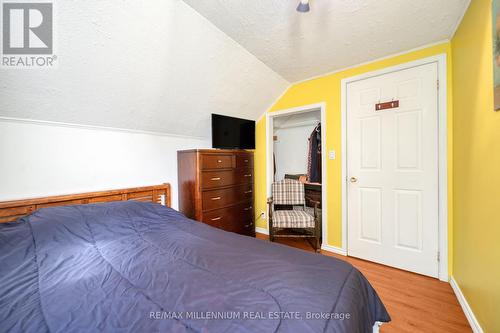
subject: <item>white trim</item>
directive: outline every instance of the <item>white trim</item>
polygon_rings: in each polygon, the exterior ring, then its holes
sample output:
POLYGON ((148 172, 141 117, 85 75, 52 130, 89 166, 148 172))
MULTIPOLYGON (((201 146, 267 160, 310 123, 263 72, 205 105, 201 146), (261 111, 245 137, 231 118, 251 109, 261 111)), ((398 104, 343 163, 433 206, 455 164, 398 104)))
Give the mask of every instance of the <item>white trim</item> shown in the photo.
MULTIPOLYGON (((283 115, 318 110, 321 114, 321 125, 323 130, 321 132, 321 139, 324 144, 322 144, 322 194, 322 239, 326 244, 327 236, 327 193, 326 188, 327 180, 326 159, 327 161, 326 146, 326 104, 322 102, 319 103, 301 106, 288 109, 271 112, 266 112, 266 189, 267 197, 271 197, 271 188, 273 176, 273 126, 273 118, 278 117, 283 115)), ((267 229, 269 230, 269 221, 267 218, 267 229)))
POLYGON ((471 308, 466 299, 454 277, 451 277, 450 284, 460 304, 469 323, 474 333, 482 333, 484 332, 479 323, 471 308))
MULTIPOLYGON (((322 244, 321 246, 321 250, 332 253, 344 256, 348 256, 347 255, 346 251, 338 247, 333 246, 325 244, 322 244)), ((265 235, 269 235, 269 230, 264 228, 258 227, 255 228, 256 233, 257 233, 265 235)))
POLYGON ((338 247, 325 244, 322 244, 321 249, 322 250, 333 253, 345 256, 347 256, 347 252, 343 249, 338 247))
POLYGON ((385 60, 400 56, 425 49, 450 42, 450 39, 445 39, 440 41, 423 45, 423 46, 418 47, 405 51, 400 52, 364 62, 325 73, 307 78, 302 80, 292 82, 292 85, 294 85, 321 78, 342 72, 371 64, 385 60))
POLYGON ((39 125, 59 127, 74 128, 90 130, 112 131, 117 132, 123 132, 128 133, 170 137, 195 139, 202 140, 207 140, 207 137, 193 136, 184 135, 161 132, 139 130, 122 128, 91 125, 61 122, 40 120, 10 117, 6 117, 0 116, 0 122, 7 122, 39 125))
POLYGON ((347 184, 347 130, 347 97, 347 83, 342 80, 341 83, 341 221, 342 227, 341 240, 342 238, 341 248, 347 253, 347 184))
POLYGON ((438 63, 438 77, 440 84, 438 95, 438 124, 439 168, 439 243, 440 260, 439 263, 439 279, 446 282, 449 280, 448 271, 448 188, 447 155, 448 151, 447 142, 447 58, 446 54, 440 54, 438 55, 429 57, 387 68, 362 74, 341 80, 341 100, 342 132, 342 224, 342 248, 348 252, 347 239, 347 133, 346 115, 347 111, 347 85, 353 82, 402 70, 432 63, 438 63))
POLYGON ((448 214, 448 144, 447 95, 448 91, 447 74, 447 56, 443 54, 436 57, 438 65, 438 77, 439 81, 438 100, 438 160, 438 169, 439 185, 438 200, 439 220, 438 224, 440 261, 439 262, 439 280, 449 282, 448 251, 448 229, 449 227, 448 214))
POLYGON ((464 3, 464 8, 463 6, 462 12, 457 21, 452 31, 450 37, 450 41, 454 37, 461 23, 464 18, 467 11, 471 3, 471 0, 469 0, 464 3))
POLYGON ((266 235, 269 235, 269 233, 268 229, 260 227, 255 227, 255 232, 258 233, 266 235))
POLYGON ((373 327, 373 332, 371 333, 379 333, 380 331, 380 327, 385 323, 378 321, 376 321, 373 327))

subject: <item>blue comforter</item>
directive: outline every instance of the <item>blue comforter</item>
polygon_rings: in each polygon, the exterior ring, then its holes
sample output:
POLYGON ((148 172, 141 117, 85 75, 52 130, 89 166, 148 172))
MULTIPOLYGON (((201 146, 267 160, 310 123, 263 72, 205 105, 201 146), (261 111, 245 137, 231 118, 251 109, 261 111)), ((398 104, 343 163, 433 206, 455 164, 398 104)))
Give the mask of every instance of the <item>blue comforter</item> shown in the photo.
POLYGON ((16 223, 0 224, 0 332, 278 332, 371 332, 375 321, 390 321, 389 316, 375 291, 360 272, 344 261, 222 231, 188 219, 174 210, 155 204, 128 201, 103 204, 59 207, 42 209, 16 223))

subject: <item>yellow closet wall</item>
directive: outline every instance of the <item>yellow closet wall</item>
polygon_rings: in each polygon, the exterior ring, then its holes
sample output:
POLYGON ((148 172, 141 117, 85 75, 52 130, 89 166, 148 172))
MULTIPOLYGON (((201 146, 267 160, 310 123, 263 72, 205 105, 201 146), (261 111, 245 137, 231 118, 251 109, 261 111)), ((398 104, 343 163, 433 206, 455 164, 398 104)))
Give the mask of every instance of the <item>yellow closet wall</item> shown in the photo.
POLYGON ((500 139, 500 112, 493 112, 493 85, 491 0, 473 0, 452 42, 454 105, 454 253, 453 275, 482 327, 485 332, 500 332, 500 139))
MULTIPOLYGON (((449 42, 441 44, 374 62, 293 85, 286 92, 272 107, 269 112, 323 102, 326 104, 326 150, 336 150, 337 159, 333 160, 327 160, 327 244, 331 246, 342 247, 341 182, 341 80, 346 78, 439 54, 447 54, 448 78, 448 110, 449 138, 448 142, 449 152, 448 158, 449 162, 449 234, 452 235, 452 187, 451 174, 452 148, 451 144, 452 138, 452 113, 451 64, 451 46, 449 42)), ((256 217, 262 212, 266 210, 266 120, 263 116, 256 124, 256 134, 255 168, 256 180, 255 188, 256 192, 256 217)), ((266 220, 257 218, 257 227, 267 228, 266 220)), ((451 268, 452 240, 450 236, 449 247, 449 263, 451 268)))

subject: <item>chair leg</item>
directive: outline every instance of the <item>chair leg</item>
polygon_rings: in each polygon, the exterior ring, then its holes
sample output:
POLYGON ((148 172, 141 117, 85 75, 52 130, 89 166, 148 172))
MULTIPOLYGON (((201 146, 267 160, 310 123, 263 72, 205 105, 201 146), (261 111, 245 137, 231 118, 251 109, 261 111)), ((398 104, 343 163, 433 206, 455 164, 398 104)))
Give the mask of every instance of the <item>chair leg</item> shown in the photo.
POLYGON ((269 229, 269 238, 270 242, 274 242, 274 234, 272 226, 270 224, 269 229))
POLYGON ((316 236, 315 238, 316 244, 315 249, 316 253, 320 253, 321 249, 320 240, 319 236, 316 236))
POLYGON ((269 203, 268 201, 269 206, 268 215, 269 221, 268 225, 269 231, 269 238, 270 242, 274 242, 274 238, 273 221, 273 208, 272 203, 269 203))
POLYGON ((321 227, 321 222, 319 218, 317 216, 315 219, 315 241, 316 245, 315 249, 317 253, 320 253, 321 249, 321 236, 322 232, 321 227))

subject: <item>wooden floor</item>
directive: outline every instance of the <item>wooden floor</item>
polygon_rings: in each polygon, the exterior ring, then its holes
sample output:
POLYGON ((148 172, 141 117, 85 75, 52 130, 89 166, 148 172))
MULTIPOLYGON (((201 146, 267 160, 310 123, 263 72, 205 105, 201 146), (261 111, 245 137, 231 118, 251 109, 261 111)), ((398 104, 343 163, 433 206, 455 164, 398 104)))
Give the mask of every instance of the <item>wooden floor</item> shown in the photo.
MULTIPOLYGON (((381 329, 381 333, 430 332, 450 333, 459 332, 472 332, 472 331, 451 287, 448 283, 442 282, 436 279, 385 266, 351 257, 346 257, 323 251, 322 254, 335 257, 349 262, 363 273, 375 289, 386 307, 392 319, 390 323, 384 324, 381 329)), ((302 239, 279 239, 277 242, 308 251, 313 251, 308 242, 302 239)), ((268 239, 265 235, 257 234, 257 238, 268 239)))

